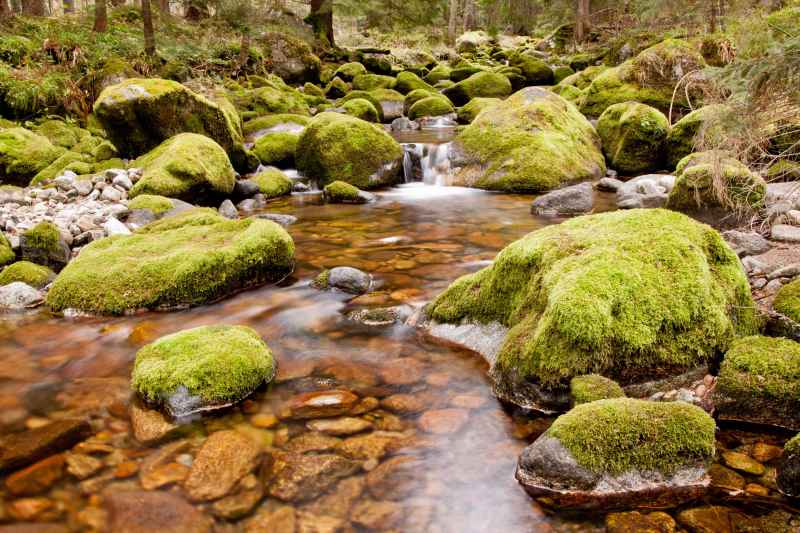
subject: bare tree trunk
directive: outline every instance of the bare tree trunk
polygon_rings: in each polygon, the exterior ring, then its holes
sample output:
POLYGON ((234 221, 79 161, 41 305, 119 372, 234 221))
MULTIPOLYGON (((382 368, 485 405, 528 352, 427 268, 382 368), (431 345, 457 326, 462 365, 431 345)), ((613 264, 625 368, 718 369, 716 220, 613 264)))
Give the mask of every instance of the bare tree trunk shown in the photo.
POLYGON ((170 12, 170 1, 168 0, 159 0, 159 8, 161 12, 165 14, 169 14, 170 12))
POLYGON ((95 0, 95 12, 93 32, 102 33, 107 31, 108 22, 107 19, 107 9, 106 0, 95 0))
POLYGON ((0 20, 9 18, 12 14, 12 12, 8 0, 0 0, 0 20))
POLYGON ((456 36, 456 30, 458 18, 459 4, 459 0, 449 0, 448 35, 448 40, 451 44, 455 42, 456 36))
POLYGON ((145 53, 149 56, 155 56, 156 52, 156 47, 154 31, 152 17, 150 0, 141 0, 141 10, 142 14, 145 48, 145 53))
POLYGON ((581 43, 585 41, 588 35, 590 28, 590 24, 589 20, 590 16, 590 0, 577 0, 577 4, 575 28, 575 38, 576 42, 581 43))
POLYGON ((311 10, 306 22, 312 25, 313 32, 318 39, 327 41, 331 46, 335 46, 333 26, 333 0, 311 0, 311 10))
POLYGON ((246 68, 248 61, 251 42, 251 38, 248 31, 244 31, 242 35, 238 60, 237 68, 236 70, 240 73, 246 68))
POLYGON ((22 0, 22 12, 24 15, 35 16, 45 16, 45 7, 44 0, 22 0))
POLYGON ((717 0, 710 0, 709 5, 710 5, 709 22, 709 33, 714 34, 717 30, 718 8, 717 0))

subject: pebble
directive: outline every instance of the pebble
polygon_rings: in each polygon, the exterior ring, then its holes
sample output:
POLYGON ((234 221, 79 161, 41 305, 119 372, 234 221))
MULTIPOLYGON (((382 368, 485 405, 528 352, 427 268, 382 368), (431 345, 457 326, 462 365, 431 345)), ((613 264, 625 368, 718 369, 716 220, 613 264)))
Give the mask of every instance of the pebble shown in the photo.
POLYGON ((295 396, 288 401, 285 407, 288 411, 286 418, 303 419, 309 419, 341 416, 347 413, 356 405, 359 400, 358 396, 349 391, 343 390, 331 390, 305 393, 295 396))
POLYGON ((757 476, 763 475, 765 471, 765 467, 761 463, 742 453, 736 452, 728 451, 722 453, 722 458, 725 464, 731 468, 736 470, 757 476))
POLYGON ((373 426, 371 422, 359 418, 347 417, 327 419, 309 421, 306 425, 310 430, 333 436, 346 436, 362 432, 371 429, 373 426))
POLYGON ((761 463, 767 463, 782 456, 783 450, 781 447, 760 442, 753 444, 751 452, 751 456, 757 461, 761 463))
POLYGON ((207 501, 217 499, 227 495, 231 491, 238 481, 255 468, 260 452, 259 446, 249 438, 235 431, 228 430, 214 433, 207 439, 195 458, 188 476, 184 483, 188 496, 194 501, 207 501))

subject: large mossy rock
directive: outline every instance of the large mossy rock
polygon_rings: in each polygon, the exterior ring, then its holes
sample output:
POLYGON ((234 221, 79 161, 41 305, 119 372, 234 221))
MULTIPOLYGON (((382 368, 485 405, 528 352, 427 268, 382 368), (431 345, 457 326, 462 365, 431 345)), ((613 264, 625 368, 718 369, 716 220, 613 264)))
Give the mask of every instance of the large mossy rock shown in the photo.
POLYGON ((140 349, 136 355, 131 381, 132 389, 147 403, 164 407, 173 417, 183 417, 197 412, 226 407, 245 398, 257 388, 274 377, 276 366, 271 351, 255 330, 244 326, 203 326, 162 337, 140 349))
POLYGON ((730 115, 730 108, 724 105, 717 104, 702 107, 686 115, 673 125, 667 136, 665 147, 667 164, 671 168, 675 168, 683 158, 697 151, 698 146, 719 146, 724 138, 724 127, 726 119, 733 119, 730 115))
POLYGON ((778 312, 795 322, 800 323, 800 279, 796 279, 780 287, 773 302, 773 308, 778 312))
POLYGON ((310 45, 299 38, 279 32, 265 32, 258 40, 264 53, 264 57, 269 63, 271 72, 287 82, 315 82, 319 81, 321 61, 314 53, 310 45))
POLYGON ((477 30, 464 33, 456 39, 456 49, 458 53, 470 53, 475 52, 480 48, 490 46, 495 43, 495 39, 486 32, 482 30, 477 30))
POLYGON ((484 189, 517 192, 545 192, 569 182, 598 178, 605 174, 606 169, 599 138, 593 127, 572 104, 545 89, 530 87, 517 92, 500 105, 489 106, 458 136, 454 148, 458 156, 451 162, 456 169, 455 183, 484 189))
POLYGON ((354 117, 342 114, 326 112, 316 116, 311 122, 301 136, 296 151, 296 162, 299 170, 322 185, 338 180, 344 181, 362 189, 367 189, 393 184, 398 180, 402 149, 398 143, 380 127, 354 117))
POLYGON ((635 102, 627 102, 613 105, 606 109, 600 117, 597 126, 597 131, 601 139, 604 153, 611 167, 623 173, 633 173, 657 170, 663 159, 663 146, 669 130, 669 121, 665 115, 655 108, 635 102))
POLYGON ((0 267, 14 262, 16 255, 11 245, 8 240, 2 232, 0 232, 0 267))
POLYGON ((781 492, 787 496, 794 498, 800 497, 800 433, 787 442, 784 447, 780 465, 777 472, 777 483, 781 492))
POLYGON ((231 105, 213 101, 190 90, 177 82, 160 79, 130 79, 104 89, 94 104, 94 114, 106 131, 122 157, 133 158, 147 152, 177 134, 187 132, 205 135, 217 142, 228 154, 236 167, 242 169, 247 167, 247 158, 243 144, 240 119, 231 105))
POLYGON ((259 219, 228 220, 210 209, 194 209, 148 224, 129 236, 114 236, 92 242, 60 273, 48 294, 47 302, 54 311, 74 310, 94 314, 122 314, 141 309, 170 309, 201 304, 216 300, 242 289, 280 279, 293 269, 294 243, 282 227, 270 221, 259 219))
POLYGON ((31 179, 38 173, 44 169, 64 153, 64 149, 54 145, 45 137, 20 127, 14 127, 0 130, 0 184, 27 186, 31 179))
POLYGON ((21 282, 37 289, 41 289, 55 278, 55 273, 47 267, 27 261, 18 261, 7 266, 0 271, 0 286, 16 282, 21 282))
POLYGON ((427 117, 435 117, 447 115, 455 115, 456 111, 450 102, 444 96, 431 96, 415 102, 409 109, 407 117, 411 120, 415 120, 427 117))
POLYGON ((700 408, 683 402, 654 402, 624 398, 597 401, 580 405, 556 419, 549 429, 524 451, 519 460, 516 477, 529 493, 555 507, 600 510, 641 505, 657 508, 675 506, 702 495, 710 482, 707 470, 715 456, 715 421, 700 408))
POLYGON ((724 211, 757 210, 764 207, 767 189, 765 181, 742 163, 725 153, 716 151, 696 153, 686 157, 677 165, 675 186, 670 192, 666 206, 671 209, 689 212, 707 211, 711 209, 724 211))
POLYGON ((527 85, 552 85, 554 82, 554 71, 549 65, 540 59, 527 54, 519 54, 510 60, 510 65, 520 70, 520 74, 524 77, 527 85))
POLYGON ((650 381, 679 374, 709 362, 739 335, 752 334, 758 326, 748 280, 736 255, 715 230, 684 215, 661 209, 639 209, 579 217, 534 232, 503 249, 490 267, 457 280, 428 306, 426 313, 432 321, 431 334, 444 337, 467 337, 470 331, 493 330, 503 332, 487 345, 483 336, 476 347, 490 361, 496 395, 518 405, 543 411, 564 409, 569 379, 583 374, 598 373, 626 385, 650 381))
POLYGON ((736 340, 725 354, 713 394, 715 412, 720 419, 755 423, 787 428, 800 432, 800 343, 788 339, 757 336, 752 336, 736 340))
POLYGON ((702 70, 705 66, 705 62, 701 54, 687 42, 675 39, 668 39, 645 50, 635 57, 619 66, 604 71, 597 76, 583 94, 580 110, 587 116, 599 116, 613 104, 631 101, 647 104, 665 113, 669 112, 675 95, 674 106, 678 109, 689 109, 696 105, 702 89, 702 83, 695 79, 688 87, 689 96, 693 98, 691 103, 686 100, 686 91, 684 86, 675 92, 676 85, 681 82, 686 83, 684 77, 690 73, 702 70))
POLYGON ((231 193, 235 184, 235 173, 226 153, 221 146, 208 137, 193 133, 183 133, 171 138, 135 161, 134 165, 142 170, 142 176, 129 192, 131 198, 144 194, 176 198, 197 203, 203 203, 207 200, 216 200, 231 193))
POLYGON ((471 99, 480 97, 489 98, 504 98, 511 94, 512 90, 511 82, 505 75, 492 72, 478 72, 446 89, 442 93, 446 96, 457 106, 462 106, 468 103, 471 99))

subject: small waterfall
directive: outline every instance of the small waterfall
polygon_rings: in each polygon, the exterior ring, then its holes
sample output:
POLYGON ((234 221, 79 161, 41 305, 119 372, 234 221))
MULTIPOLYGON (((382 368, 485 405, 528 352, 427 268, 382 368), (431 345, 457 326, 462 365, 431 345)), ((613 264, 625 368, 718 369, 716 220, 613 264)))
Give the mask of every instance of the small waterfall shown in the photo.
POLYGON ((407 145, 405 148, 404 146, 403 164, 404 182, 407 183, 414 181, 414 165, 411 153, 409 152, 407 145))
POLYGON ((449 152, 451 143, 409 143, 404 145, 404 155, 403 162, 405 183, 420 181, 427 185, 438 186, 447 186, 447 178, 451 169, 449 156, 449 152))

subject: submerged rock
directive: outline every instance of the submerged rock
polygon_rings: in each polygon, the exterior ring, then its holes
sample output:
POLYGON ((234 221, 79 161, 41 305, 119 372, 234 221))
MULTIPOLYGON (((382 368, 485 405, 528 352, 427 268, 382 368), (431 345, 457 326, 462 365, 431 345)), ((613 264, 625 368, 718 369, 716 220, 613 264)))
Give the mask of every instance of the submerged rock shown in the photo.
POLYGON ((274 462, 272 471, 273 475, 268 490, 269 495, 281 501, 294 502, 309 500, 318 496, 337 483, 339 479, 349 476, 356 472, 360 464, 335 454, 305 455, 291 453, 275 452, 273 456, 274 462))
POLYGON ((146 402, 164 407, 173 417, 184 417, 193 413, 225 407, 243 399, 264 383, 271 381, 275 374, 276 367, 271 351, 255 331, 243 326, 202 326, 163 337, 139 350, 132 373, 131 386, 146 402))
POLYGON ((213 210, 195 209, 151 223, 129 236, 115 236, 96 241, 83 248, 80 255, 69 264, 55 280, 47 297, 47 303, 55 312, 72 309, 87 313, 108 314, 124 314, 140 309, 164 309, 201 304, 223 297, 241 289, 280 279, 292 270, 294 250, 292 239, 285 230, 273 222, 252 218, 228 221, 213 210))
POLYGON ((624 398, 597 401, 580 405, 556 420, 551 427, 521 454, 516 477, 530 495, 556 507, 563 508, 606 510, 641 505, 652 508, 675 506, 702 495, 710 481, 707 470, 715 454, 715 421, 701 409, 682 402, 660 403, 624 398))
POLYGON ((52 422, 42 427, 18 433, 8 434, 0 437, 0 474, 26 466, 51 455, 68 449, 89 436, 91 429, 87 421, 82 419, 65 419, 52 422))
POLYGON ((475 345, 490 363, 495 392, 499 397, 523 407, 544 410, 564 409, 569 401, 565 386, 573 376, 596 372, 626 385, 675 375, 704 364, 726 349, 737 335, 754 333, 757 321, 748 282, 738 258, 715 230, 680 214, 663 210, 633 210, 580 217, 534 232, 504 249, 490 267, 458 280, 426 308, 431 334, 440 334, 442 324, 464 329, 460 336, 475 345), (484 329, 508 328, 505 335, 486 336, 484 329))
POLYGON ((531 209, 534 214, 546 216, 563 216, 584 214, 592 210, 594 195, 592 184, 588 182, 552 191, 537 198, 532 204, 531 209))
POLYGON ((205 442, 192 463, 190 472, 184 483, 184 487, 192 501, 205 501, 214 500, 225 496, 232 491, 236 483, 255 468, 260 454, 259 446, 249 438, 235 431, 227 430, 213 433, 205 442))
POLYGON ((351 267, 336 267, 322 273, 314 280, 314 284, 317 288, 324 289, 337 289, 352 294, 358 295, 368 293, 372 285, 372 275, 351 267))
POLYGON ((162 491, 117 491, 109 489, 103 493, 103 499, 108 515, 108 530, 117 533, 209 533, 212 529, 212 521, 199 509, 191 505, 176 494, 162 491))

